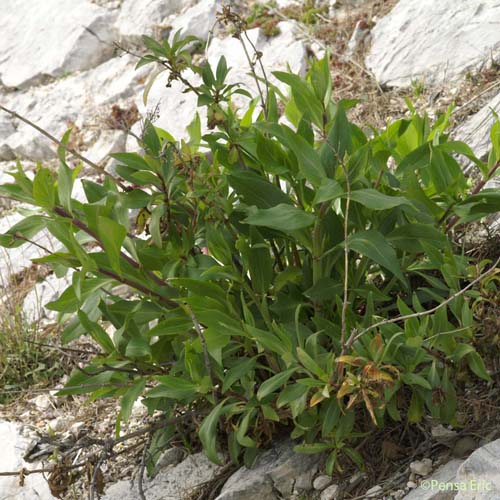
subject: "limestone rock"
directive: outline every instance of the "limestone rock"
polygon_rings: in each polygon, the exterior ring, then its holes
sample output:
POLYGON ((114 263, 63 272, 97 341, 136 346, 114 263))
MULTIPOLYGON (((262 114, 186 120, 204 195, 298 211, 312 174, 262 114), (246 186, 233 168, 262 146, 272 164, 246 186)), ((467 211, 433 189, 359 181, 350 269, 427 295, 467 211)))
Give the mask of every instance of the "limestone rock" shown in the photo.
MULTIPOLYGON (((123 56, 105 62, 94 69, 76 74, 41 87, 5 94, 5 107, 13 110, 40 126, 57 138, 61 137, 67 128, 76 126, 82 130, 92 121, 101 121, 99 128, 106 128, 105 122, 111 111, 111 106, 137 94, 136 88, 145 71, 134 71, 136 60, 130 56, 123 56)), ((7 121, 11 134, 0 134, 0 152, 40 161, 56 157, 56 146, 30 126, 8 116, 7 121)), ((73 131, 73 140, 78 141, 77 132, 73 131)))
POLYGON ((216 500, 254 500, 258 498, 264 498, 269 500, 276 499, 278 493, 284 497, 290 496, 295 491, 307 491, 312 489, 312 481, 317 469, 320 460, 320 456, 298 454, 293 451, 293 443, 287 441, 278 444, 258 457, 254 466, 250 469, 242 467, 229 478, 216 500))
POLYGON ((332 477, 327 475, 321 474, 314 479, 313 484, 313 488, 318 491, 322 491, 323 490, 330 485, 333 481, 332 477))
MULTIPOLYGON (((31 259, 44 256, 45 252, 39 247, 30 243, 26 243, 20 247, 9 249, 0 246, 0 288, 5 287, 8 283, 9 277, 31 266, 32 264, 31 259)), ((46 231, 42 231, 31 239, 42 247, 45 247, 54 252, 59 246, 52 236, 46 231)), ((22 220, 24 217, 18 213, 3 216, 0 220, 0 234, 6 233, 10 228, 22 220)))
POLYGON ((469 484, 474 481, 477 487, 475 492, 470 488, 466 491, 460 491, 455 498, 457 500, 490 500, 500 498, 500 438, 474 451, 462 464, 457 473, 457 481, 469 484))
POLYGON ((415 474, 421 476, 427 476, 432 470, 432 460, 427 458, 422 459, 424 460, 419 461, 415 461, 410 464, 410 471, 415 474))
POLYGON ((494 112, 500 113, 500 92, 493 99, 484 106, 481 110, 470 117, 456 129, 453 135, 455 139, 465 142, 471 147, 478 158, 482 159, 486 159, 488 152, 491 147, 490 136, 490 130, 495 121, 494 112))
MULTIPOLYGON (((186 496, 192 489, 201 484, 214 478, 220 470, 220 467, 210 462, 203 453, 199 453, 189 456, 177 465, 161 472, 152 479, 145 479, 144 484, 144 492, 148 500, 178 500, 186 496)), ((132 487, 129 481, 124 480, 109 486, 101 500, 137 500, 139 496, 136 486, 132 487)))
POLYGON ((340 497, 338 496, 339 492, 339 486, 335 484, 328 486, 320 495, 320 500, 335 500, 340 497))
POLYGON ((42 282, 36 284, 34 288, 28 293, 23 302, 23 312, 25 320, 30 324, 34 323, 45 322, 51 323, 56 321, 58 312, 50 310, 45 307, 48 303, 57 299, 67 287, 71 285, 71 279, 72 271, 65 276, 59 279, 55 274, 52 274, 42 282))
POLYGON ((424 80, 426 84, 437 84, 457 77, 470 69, 477 69, 500 56, 500 30, 497 23, 492 21, 500 19, 500 5, 497 0, 484 0, 480 2, 471 2, 467 0, 422 0, 417 2, 413 0, 400 0, 393 10, 372 29, 372 46, 366 60, 367 65, 381 84, 392 86, 407 86, 415 79, 424 80))
POLYGON ((142 35, 152 36, 156 27, 162 26, 167 17, 180 11, 182 7, 191 3, 186 0, 142 0, 139 2, 136 0, 124 0, 116 23, 116 27, 121 37, 139 41, 142 35))
MULTIPOLYGON (((411 492, 403 498, 406 500, 451 500, 454 496, 456 492, 450 491, 446 492, 440 491, 438 487, 434 488, 428 488, 418 487, 414 482, 412 487, 408 483, 408 487, 413 488, 411 492)), ((444 484, 454 481, 459 468, 464 461, 460 460, 454 459, 441 466, 430 476, 426 478, 426 484, 434 484, 429 482, 435 481, 435 484, 444 484)))
POLYGON ((173 18, 170 23, 172 30, 171 35, 180 30, 182 37, 193 35, 203 40, 207 39, 210 31, 212 30, 216 21, 216 14, 221 5, 221 0, 200 0, 180 15, 173 18))
MULTIPOLYGON (((38 464, 28 464, 23 460, 22 456, 29 444, 29 440, 21 436, 19 426, 13 423, 4 421, 0 421, 0 443, 2 443, 2 452, 0 455, 0 471, 18 471, 24 467, 31 469, 36 469, 38 464)), ((53 500, 54 498, 50 492, 49 487, 42 474, 33 474, 25 477, 25 486, 19 487, 19 477, 15 476, 10 476, 0 477, 0 500, 53 500)))
POLYGON ((92 4, 85 0, 45 0, 41 2, 27 2, 23 0, 5 0, 2 4, 2 15, 0 19, 0 31, 2 35, 2 43, 0 51, 0 82, 7 87, 25 87, 39 82, 46 76, 57 77, 69 72, 88 69, 111 57, 113 51, 112 42, 116 35, 111 27, 114 19, 109 11, 92 4))

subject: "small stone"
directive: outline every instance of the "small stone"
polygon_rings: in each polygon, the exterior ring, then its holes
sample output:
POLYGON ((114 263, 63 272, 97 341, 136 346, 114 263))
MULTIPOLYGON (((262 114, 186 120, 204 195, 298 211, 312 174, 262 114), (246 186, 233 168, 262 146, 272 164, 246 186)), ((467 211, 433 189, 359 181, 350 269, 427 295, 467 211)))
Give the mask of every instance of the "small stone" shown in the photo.
POLYGON ((411 489, 413 489, 417 488, 417 484, 416 483, 412 481, 408 481, 407 483, 407 487, 411 489))
POLYGON ((74 422, 69 429, 69 432, 75 436, 75 437, 79 437, 85 427, 85 423, 83 422, 74 422))
POLYGON ((379 497, 382 493, 383 492, 383 488, 379 485, 376 485, 371 488, 365 493, 365 496, 369 498, 375 498, 379 497))
POLYGON ((432 428, 431 433, 432 437, 438 442, 446 445, 451 443, 456 440, 457 436, 457 432, 453 430, 449 429, 445 427, 441 424, 440 424, 432 428))
POLYGON ((51 402, 50 397, 46 394, 41 394, 32 400, 31 400, 34 404, 38 410, 43 411, 48 410, 51 406, 51 402))
POLYGON ((318 491, 322 491, 332 483, 332 479, 330 476, 326 475, 319 475, 314 479, 313 484, 313 488, 318 491))
POLYGON ((452 452, 453 456, 458 458, 462 458, 467 456, 478 447, 476 440, 469 436, 465 436, 457 441, 454 446, 452 452))
POLYGON ((322 492, 320 496, 320 500, 335 500, 338 498, 339 486, 335 484, 329 486, 322 492))
POLYGON ((432 472, 432 460, 428 458, 426 458, 420 461, 415 461, 410 464, 410 468, 411 472, 420 476, 426 476, 432 472))
POLYGON ((47 429, 50 431, 51 430, 54 432, 61 432, 65 431, 68 427, 69 421, 67 418, 59 416, 49 421, 47 425, 47 429))
POLYGON ((174 466, 178 464, 185 458, 186 452, 182 448, 174 447, 168 449, 161 455, 156 464, 155 470, 158 472, 168 467, 174 466))

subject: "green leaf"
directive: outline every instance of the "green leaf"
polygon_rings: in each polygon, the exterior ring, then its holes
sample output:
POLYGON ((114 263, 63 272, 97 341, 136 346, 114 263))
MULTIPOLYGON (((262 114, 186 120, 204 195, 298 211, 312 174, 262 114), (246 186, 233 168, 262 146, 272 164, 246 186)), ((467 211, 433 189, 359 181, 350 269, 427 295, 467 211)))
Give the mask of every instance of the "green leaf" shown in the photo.
POLYGON ((299 230, 310 226, 314 223, 315 219, 314 215, 307 213, 300 209, 290 205, 284 204, 280 204, 270 209, 258 209, 250 214, 243 222, 251 225, 262 226, 286 232, 299 230))
POLYGON ((402 273, 398 259, 394 250, 387 242, 387 241, 381 233, 375 230, 368 230, 366 231, 360 231, 355 233, 349 238, 348 243, 349 248, 354 251, 369 258, 394 274, 400 281, 405 282, 405 279, 402 273))
POLYGON ((467 353, 466 357, 469 368, 479 377, 487 381, 491 381, 492 379, 488 373, 486 369, 485 365, 482 359, 477 352, 472 352, 468 354, 467 353))
POLYGON ((146 378, 138 381, 130 388, 127 391, 123 396, 121 402, 121 417, 123 421, 127 422, 131 414, 133 405, 145 389, 146 383, 146 378))
POLYGON ((309 454, 315 454, 322 453, 326 451, 331 450, 334 445, 333 443, 313 443, 309 444, 294 445, 294 450, 296 453, 309 454))
POLYGON ((267 396, 286 383, 293 373, 297 372, 297 367, 294 367, 273 376, 262 383, 257 392, 257 399, 261 400, 267 396))
POLYGON ((97 221, 97 230, 99 238, 103 245, 109 260, 111 267, 120 275, 120 257, 121 247, 127 234, 126 228, 115 221, 106 217, 98 216, 97 221))
POLYGON ((234 383, 238 380, 252 372, 255 367, 256 363, 256 358, 241 358, 236 365, 227 372, 224 378, 222 389, 223 394, 224 393, 231 388, 234 383))
POLYGON ((438 230, 431 224, 410 223, 398 227, 386 235, 386 239, 391 245, 411 253, 423 252, 424 250, 421 244, 422 239, 423 240, 427 241, 433 246, 440 249, 446 248, 448 244, 448 239, 444 233, 438 230))
POLYGON ((344 195, 344 188, 336 181, 332 179, 325 179, 321 184, 317 190, 313 203, 314 204, 322 203, 326 201, 332 201, 344 195))
POLYGON ((114 153, 109 156, 119 161, 122 164, 127 166, 135 170, 151 170, 150 166, 144 159, 144 158, 137 153, 114 153))
MULTIPOLYGON (((407 205, 412 206, 411 202, 406 198, 398 196, 388 196, 374 189, 359 189, 351 192, 351 200, 361 204, 366 207, 372 210, 386 210, 402 205, 407 205)), ((343 198, 348 197, 344 193, 343 198)))
POLYGON ((417 374, 411 373, 402 373, 400 376, 401 380, 407 385, 417 385, 424 388, 428 390, 432 390, 432 388, 427 380, 423 377, 417 374))
POLYGON ((160 382, 160 385, 150 390, 147 394, 148 398, 164 397, 181 400, 190 398, 196 395, 197 391, 197 385, 192 382, 182 378, 170 375, 162 375, 155 378, 160 382))
POLYGON ((322 380, 327 381, 328 377, 327 375, 319 365, 312 358, 306 351, 299 347, 297 349, 297 356, 300 362, 304 367, 322 380))
POLYGON ((224 412, 224 401, 215 406, 208 416, 204 420, 199 431, 199 436, 206 454, 209 459, 213 462, 220 465, 221 462, 217 453, 216 445, 217 435, 217 429, 220 418, 224 412))
POLYGON ((31 239, 42 230, 46 227, 47 221, 45 217, 38 215, 32 215, 23 219, 10 228, 6 233, 0 235, 0 245, 9 248, 13 248, 18 247, 26 243, 25 239, 31 239))
POLYGON ((107 353, 112 353, 115 349, 114 345, 110 337, 102 327, 98 324, 90 320, 86 313, 80 309, 78 312, 78 317, 82 325, 87 331, 87 332, 103 349, 107 353))
POLYGON ((291 200, 283 191, 263 177, 251 171, 241 171, 237 172, 232 172, 228 177, 229 183, 239 196, 241 196, 245 204, 250 206, 254 205, 258 208, 263 209, 274 207, 279 204, 292 204, 291 200))
POLYGON ((55 180, 50 170, 41 166, 37 171, 33 183, 33 196, 36 204, 47 209, 52 209, 55 205, 56 195, 55 184, 55 180))

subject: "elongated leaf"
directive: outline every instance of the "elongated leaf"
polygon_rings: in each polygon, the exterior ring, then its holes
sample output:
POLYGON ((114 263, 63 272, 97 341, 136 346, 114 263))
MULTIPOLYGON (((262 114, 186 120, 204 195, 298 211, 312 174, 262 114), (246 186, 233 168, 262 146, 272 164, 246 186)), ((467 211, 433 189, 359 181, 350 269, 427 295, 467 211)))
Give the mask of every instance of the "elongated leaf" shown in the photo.
POLYGON ((248 224, 258 226, 262 226, 286 232, 299 230, 310 226, 314 223, 315 219, 314 215, 307 213, 300 209, 290 205, 284 204, 280 204, 270 209, 259 209, 243 220, 248 224))
POLYGON ((54 208, 56 197, 55 180, 50 170, 40 166, 35 176, 33 183, 33 196, 36 204, 42 207, 50 209, 54 208))
POLYGON ((143 379, 138 381, 130 388, 127 391, 123 396, 121 402, 121 417, 123 421, 127 422, 131 414, 133 405, 145 389, 146 379, 143 379))
POLYGON ((97 217, 97 228, 99 237, 104 246, 104 248, 109 259, 111 267, 118 273, 120 273, 120 253, 121 247, 127 233, 126 228, 111 219, 101 216, 97 217))
POLYGON ((291 376, 298 369, 295 367, 282 372, 277 374, 263 382, 259 388, 257 392, 257 398, 260 400, 264 398, 286 383, 291 376))
POLYGON ((219 421, 224 409, 224 401, 223 401, 217 405, 204 420, 200 428, 199 433, 200 441, 201 441, 205 452, 208 458, 213 462, 217 464, 221 463, 220 459, 217 453, 216 445, 217 429, 219 421))
MULTIPOLYGON (((366 207, 372 210, 385 210, 393 208, 397 206, 404 205, 412 206, 411 202, 406 198, 398 196, 388 196, 374 189, 359 189, 351 192, 351 200, 361 204, 366 207)), ((344 194, 344 198, 348 195, 344 194)))
POLYGON ((405 280, 400 267, 398 259, 394 250, 387 242, 383 235, 379 232, 375 230, 368 230, 355 233, 349 238, 349 248, 354 251, 366 256, 383 267, 389 270, 404 283, 405 280))

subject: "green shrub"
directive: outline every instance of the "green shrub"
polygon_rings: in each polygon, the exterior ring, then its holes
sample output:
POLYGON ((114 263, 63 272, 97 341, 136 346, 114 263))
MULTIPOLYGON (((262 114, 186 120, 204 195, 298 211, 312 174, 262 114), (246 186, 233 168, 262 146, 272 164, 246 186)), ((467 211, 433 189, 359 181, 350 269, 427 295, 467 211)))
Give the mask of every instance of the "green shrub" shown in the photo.
MULTIPOLYGON (((19 166, 12 184, 2 185, 0 193, 38 208, 0 239, 5 247, 21 245, 45 228, 62 244, 59 250, 37 261, 51 264, 58 275, 74 269, 72 284, 49 308, 69 321, 61 337, 65 344, 85 334, 93 338, 103 352, 83 370, 75 371, 61 394, 91 393, 93 397, 121 397, 121 421, 128 421, 133 403, 141 396, 150 413, 158 410, 172 417, 186 411, 196 413, 199 437, 209 458, 218 462, 217 443, 226 438, 231 457, 251 462, 259 449, 285 428, 300 442, 296 449, 304 453, 328 452, 327 471, 332 472, 342 456, 362 466, 362 458, 351 443, 388 419, 418 422, 426 415, 453 425, 457 403, 454 374, 466 366, 485 381, 491 379, 472 343, 475 324, 470 303, 477 298, 472 263, 450 236, 454 229, 500 210, 500 192, 492 189, 479 190, 500 165, 500 136, 498 123, 492 128, 492 150, 487 163, 480 162, 466 144, 450 140, 446 134, 450 112, 433 124, 411 109, 411 116, 388 124, 385 130, 363 129, 348 121, 346 113, 356 101, 333 101, 328 58, 314 62, 305 78, 285 71, 273 75, 290 88, 290 98, 265 81, 257 80, 257 98, 238 85, 224 83, 229 70, 223 57, 215 69, 193 65, 185 46, 192 39, 157 42, 144 38, 150 52, 137 65, 159 62, 172 80, 181 80, 207 110, 209 131, 202 136, 199 116, 193 117, 189 140, 178 141, 149 121, 144 123, 141 145, 143 153, 116 153, 116 178, 108 173, 102 183, 83 179, 87 202, 76 201, 70 194, 80 168, 69 168, 62 142, 58 175, 40 165, 32 181, 19 166), (474 189, 463 173, 456 156, 463 156, 476 165, 483 179, 474 189), (203 83, 197 86, 183 77, 188 66, 201 75, 203 83), (241 114, 231 102, 234 95, 249 102, 241 114), (132 289, 133 296, 124 297, 114 292, 119 283, 132 289)), ((174 426, 161 431, 172 436, 174 426)))

